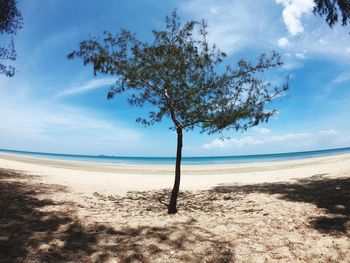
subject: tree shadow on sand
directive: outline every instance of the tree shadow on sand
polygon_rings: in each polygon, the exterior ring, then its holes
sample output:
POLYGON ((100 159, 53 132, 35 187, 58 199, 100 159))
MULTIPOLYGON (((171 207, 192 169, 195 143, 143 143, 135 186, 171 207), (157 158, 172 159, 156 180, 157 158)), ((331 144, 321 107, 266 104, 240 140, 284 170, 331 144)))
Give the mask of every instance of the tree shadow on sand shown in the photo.
POLYGON ((0 262, 103 262, 114 258, 121 262, 166 262, 170 261, 175 262, 197 261, 202 262, 233 262, 232 244, 221 240, 208 230, 196 226, 194 221, 174 223, 166 227, 142 226, 133 227, 123 226, 117 230, 106 225, 98 224, 85 225, 77 218, 74 203, 63 203, 42 197, 50 193, 66 191, 66 189, 60 186, 37 183, 28 176, 18 172, 0 169, 0 262), (199 250, 193 250, 193 246, 188 245, 195 242, 199 250))
POLYGON ((221 186, 215 187, 212 191, 219 193, 245 193, 243 194, 255 193, 278 194, 278 198, 289 201, 296 202, 302 202, 311 203, 322 209, 326 212, 325 216, 310 218, 310 225, 322 233, 333 234, 342 234, 349 235, 350 225, 350 178, 339 178, 333 179, 323 177, 327 174, 319 174, 308 178, 296 180, 296 183, 270 183, 241 186, 221 186))
MULTIPOLYGON (((62 211, 46 212, 44 208, 59 206, 64 204, 48 199, 39 198, 41 194, 57 191, 65 191, 62 187, 57 186, 29 183, 29 180, 35 177, 22 174, 18 172, 6 170, 0 170, 0 213, 0 262, 20 262, 32 259, 36 260, 35 255, 39 251, 45 256, 47 248, 52 248, 52 241, 57 241, 57 234, 62 232, 61 228, 69 225, 73 223, 74 219, 70 217, 69 211, 62 211)), ((78 257, 70 257, 67 252, 61 259, 70 260, 78 259, 78 257)), ((86 251, 90 250, 88 245, 81 247, 81 250, 86 251)))

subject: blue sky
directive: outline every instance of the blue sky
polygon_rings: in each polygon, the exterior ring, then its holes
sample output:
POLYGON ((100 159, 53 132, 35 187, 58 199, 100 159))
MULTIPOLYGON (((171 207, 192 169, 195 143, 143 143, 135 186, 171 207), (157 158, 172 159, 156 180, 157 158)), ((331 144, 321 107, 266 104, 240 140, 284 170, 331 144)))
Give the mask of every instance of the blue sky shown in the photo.
POLYGON ((279 112, 268 123, 242 133, 233 131, 224 133, 231 138, 223 141, 216 135, 209 136, 195 131, 186 133, 184 139, 184 156, 232 155, 297 151, 343 147, 350 146, 350 42, 349 27, 336 26, 331 30, 323 19, 312 14, 313 0, 267 0, 245 1, 210 0, 164 1, 156 0, 106 1, 31 0, 18 2, 24 19, 24 28, 18 32, 15 41, 18 58, 15 64, 18 71, 13 78, 0 77, 0 148, 63 153, 98 154, 129 156, 174 156, 176 148, 176 134, 168 129, 170 122, 166 121, 146 128, 135 122, 136 117, 148 115, 144 109, 129 106, 124 96, 118 96, 112 100, 106 101, 106 94, 110 85, 116 80, 111 76, 92 76, 91 67, 84 67, 79 59, 67 61, 67 54, 78 48, 79 42, 92 36, 101 36, 103 31, 117 32, 121 28, 127 28, 137 34, 138 38, 146 41, 151 39, 151 29, 163 29, 165 16, 176 9, 183 21, 205 18, 209 25, 210 39, 229 55, 224 63, 233 64, 241 57, 253 60, 262 52, 279 51, 285 64, 281 70, 266 75, 266 79, 276 84, 281 83, 286 75, 291 75, 291 89, 286 96, 272 103, 279 112))

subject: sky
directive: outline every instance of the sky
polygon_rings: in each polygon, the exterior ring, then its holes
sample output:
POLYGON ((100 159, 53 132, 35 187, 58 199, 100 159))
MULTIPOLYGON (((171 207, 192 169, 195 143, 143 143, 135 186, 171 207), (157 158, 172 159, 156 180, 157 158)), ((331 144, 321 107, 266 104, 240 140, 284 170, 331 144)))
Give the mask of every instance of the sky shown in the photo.
POLYGON ((93 36, 101 36, 104 30, 117 34, 121 28, 127 28, 143 41, 152 41, 152 29, 164 29, 164 17, 176 9, 182 21, 206 19, 209 26, 209 40, 229 55, 223 63, 234 65, 242 57, 254 62, 260 53, 277 51, 285 62, 281 69, 266 75, 266 80, 279 86, 288 74, 291 80, 291 87, 287 94, 267 107, 277 109, 277 114, 268 122, 243 132, 229 131, 224 134, 228 139, 221 140, 219 135, 200 134, 198 130, 184 133, 183 156, 214 156, 290 152, 346 147, 350 147, 350 34, 350 27, 335 26, 331 29, 323 19, 312 13, 313 0, 256 0, 252 1, 224 0, 181 0, 177 1, 145 0, 122 1, 102 0, 98 1, 38 0, 25 1, 20 0, 18 6, 24 18, 24 26, 15 37, 15 46, 18 56, 15 64, 17 71, 13 78, 0 76, 0 148, 7 149, 58 153, 128 156, 174 156, 176 151, 176 133, 168 128, 172 123, 168 120, 147 128, 135 122, 136 117, 147 116, 147 109, 129 106, 124 95, 117 96, 112 100, 107 100, 106 96, 110 86, 116 81, 116 77, 104 75, 93 76, 90 65, 84 67, 80 59, 67 60, 67 54, 78 48, 80 42, 93 36))

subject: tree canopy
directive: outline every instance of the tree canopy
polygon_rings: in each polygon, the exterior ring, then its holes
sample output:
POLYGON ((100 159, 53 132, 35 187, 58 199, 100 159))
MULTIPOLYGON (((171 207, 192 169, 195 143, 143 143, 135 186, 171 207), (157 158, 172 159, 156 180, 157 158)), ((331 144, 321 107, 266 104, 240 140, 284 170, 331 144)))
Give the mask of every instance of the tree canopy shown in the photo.
POLYGON ((326 21, 330 27, 334 26, 340 19, 343 27, 344 26, 345 26, 349 23, 350 19, 350 1, 348 0, 314 0, 314 1, 316 5, 313 10, 314 14, 319 14, 320 16, 324 16, 326 17, 326 21))
POLYGON ((105 39, 94 38, 80 43, 80 49, 69 54, 69 58, 82 57, 85 65, 92 64, 94 73, 110 74, 119 78, 108 94, 108 98, 112 98, 116 94, 129 90, 133 92, 129 99, 130 104, 140 106, 147 102, 155 106, 158 111, 151 111, 148 118, 140 118, 136 120, 147 126, 161 121, 163 117, 169 117, 173 120, 175 127, 192 129, 196 126, 200 127, 202 131, 212 133, 231 128, 238 130, 247 128, 256 125, 272 116, 273 110, 265 111, 263 106, 288 88, 287 83, 280 89, 257 77, 256 75, 271 68, 281 66, 282 62, 279 55, 273 51, 272 56, 261 55, 255 65, 243 59, 239 61, 235 69, 228 65, 220 72, 217 67, 227 55, 213 46, 209 46, 207 39, 207 26, 204 20, 200 23, 191 21, 182 26, 177 16, 174 12, 171 17, 167 17, 166 22, 167 31, 153 31, 154 41, 150 44, 137 40, 134 34, 125 29, 115 36, 108 32, 104 32, 105 39), (194 26, 199 26, 200 39, 196 39, 193 35, 194 26))
MULTIPOLYGON (((0 46, 0 60, 9 60, 14 61, 17 56, 14 46, 14 35, 16 35, 17 31, 22 28, 23 24, 23 20, 22 16, 20 12, 16 7, 17 1, 15 0, 0 0, 0 34, 7 34, 9 37, 9 43, 6 47, 0 46)), ((0 74, 4 74, 7 76, 12 77, 15 73, 15 69, 13 66, 0 63, 0 74)))
POLYGON ((226 129, 243 130, 267 121, 274 114, 276 110, 267 110, 265 106, 275 98, 288 89, 288 81, 279 87, 274 86, 263 78, 263 73, 270 69, 279 67, 283 64, 278 54, 274 52, 269 56, 262 54, 254 64, 243 59, 239 60, 236 67, 222 65, 226 55, 215 46, 208 43, 208 36, 207 25, 204 20, 200 22, 190 21, 181 25, 178 15, 174 11, 171 16, 166 17, 166 30, 153 30, 154 41, 146 42, 139 41, 134 34, 124 29, 115 35, 105 31, 103 39, 95 37, 81 42, 78 50, 69 54, 67 58, 82 57, 84 65, 92 64, 94 74, 108 74, 116 77, 116 84, 111 88, 107 98, 112 98, 117 94, 128 91, 130 104, 140 106, 148 103, 154 106, 148 117, 141 117, 136 120, 147 126, 159 122, 166 117, 172 120, 172 128, 176 130, 178 135, 178 141, 175 182, 168 213, 176 213, 176 201, 179 184, 182 140, 182 131, 197 128, 202 132, 212 133, 221 132, 226 129))

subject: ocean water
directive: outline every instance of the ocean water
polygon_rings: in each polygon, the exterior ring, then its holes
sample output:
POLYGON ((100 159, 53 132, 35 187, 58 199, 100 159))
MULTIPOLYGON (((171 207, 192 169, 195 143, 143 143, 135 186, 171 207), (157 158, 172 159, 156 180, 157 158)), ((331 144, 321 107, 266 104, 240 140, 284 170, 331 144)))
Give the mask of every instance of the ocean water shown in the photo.
MULTIPOLYGON (((343 148, 322 150, 299 152, 280 153, 270 154, 247 155, 229 156, 219 156, 197 157, 182 157, 182 164, 189 165, 199 165, 222 164, 250 163, 253 162, 266 162, 288 160, 300 159, 334 155, 345 153, 350 153, 350 147, 343 148)), ((48 153, 40 152, 20 151, 16 150, 0 149, 0 153, 6 153, 23 155, 42 158, 92 162, 105 163, 128 164, 170 165, 175 164, 175 157, 126 157, 120 156, 90 155, 64 154, 48 153)))

